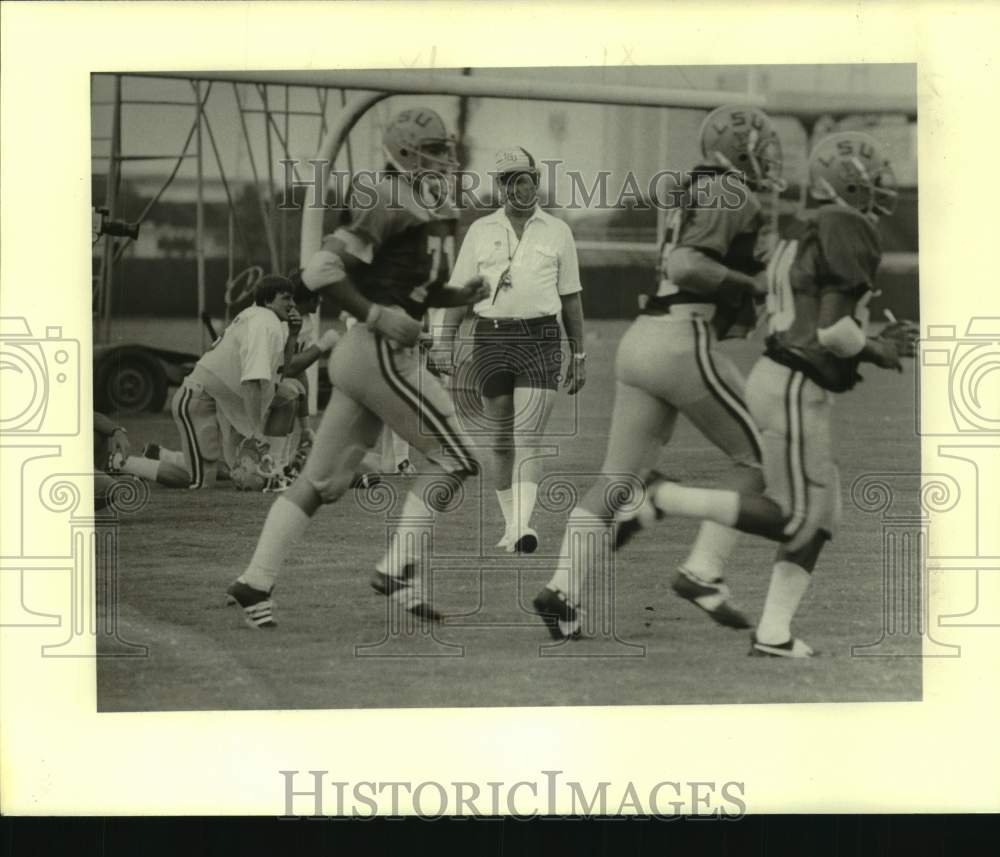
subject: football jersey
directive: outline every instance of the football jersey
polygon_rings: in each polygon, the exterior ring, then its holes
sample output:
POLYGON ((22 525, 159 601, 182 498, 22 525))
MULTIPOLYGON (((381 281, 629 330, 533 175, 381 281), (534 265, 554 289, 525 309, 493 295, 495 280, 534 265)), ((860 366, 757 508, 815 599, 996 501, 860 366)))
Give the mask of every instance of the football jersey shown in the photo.
POLYGON ((324 250, 332 239, 345 240, 349 252, 366 263, 353 272, 356 287, 368 300, 382 304, 400 306, 417 320, 424 316, 428 294, 447 283, 454 260, 457 213, 450 205, 431 211, 417 199, 412 185, 397 174, 384 176, 375 187, 365 192, 372 197, 362 206, 352 207, 349 226, 324 240, 324 250))
POLYGON ((726 267, 751 276, 764 269, 763 257, 765 252, 765 219, 760 201, 735 171, 713 166, 697 166, 690 174, 683 205, 672 211, 660 250, 659 279, 655 292, 646 303, 646 312, 664 312, 671 304, 688 302, 701 303, 712 302, 712 296, 684 291, 670 281, 667 272, 667 262, 670 252, 677 247, 690 247, 698 250, 726 267))
POLYGON ((283 361, 284 347, 287 338, 285 325, 272 310, 260 306, 252 305, 238 314, 227 327, 223 335, 199 360, 197 366, 209 372, 231 392, 240 395, 241 383, 254 380, 276 381, 283 361))
POLYGON ((768 326, 767 355, 777 362, 800 371, 825 389, 841 393, 857 384, 859 358, 839 358, 821 345, 817 337, 819 309, 823 295, 833 290, 850 299, 853 317, 865 328, 875 275, 881 259, 880 241, 874 224, 855 209, 830 204, 799 214, 777 246, 767 269, 768 290, 767 303, 768 326))

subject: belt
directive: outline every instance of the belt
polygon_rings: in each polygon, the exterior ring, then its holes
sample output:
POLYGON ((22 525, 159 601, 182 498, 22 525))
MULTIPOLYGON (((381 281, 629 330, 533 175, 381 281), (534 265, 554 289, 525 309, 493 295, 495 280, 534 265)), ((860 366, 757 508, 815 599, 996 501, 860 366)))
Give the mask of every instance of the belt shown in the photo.
POLYGON ((677 303, 669 306, 661 313, 645 313, 646 317, 673 321, 681 319, 685 320, 700 319, 708 321, 713 319, 716 311, 716 305, 708 303, 677 303))
POLYGON ((525 331, 547 326, 556 323, 556 316, 552 315, 532 318, 495 318, 476 315, 476 324, 499 330, 521 330, 525 331))

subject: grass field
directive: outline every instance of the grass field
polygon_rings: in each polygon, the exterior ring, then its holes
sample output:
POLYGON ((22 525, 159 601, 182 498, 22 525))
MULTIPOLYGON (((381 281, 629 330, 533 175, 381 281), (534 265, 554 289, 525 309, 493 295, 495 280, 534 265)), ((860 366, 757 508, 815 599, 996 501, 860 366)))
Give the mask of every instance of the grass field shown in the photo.
MULTIPOLYGON (((542 541, 537 555, 519 560, 492 549, 503 527, 491 485, 470 480, 462 507, 442 517, 434 535, 434 601, 451 618, 433 632, 387 638, 386 601, 372 593, 367 580, 385 542, 385 516, 362 510, 353 494, 320 511, 302 542, 291 554, 275 595, 278 629, 259 633, 244 626, 235 608, 225 606, 224 589, 248 561, 272 497, 237 493, 226 486, 202 493, 153 488, 149 506, 123 522, 119 536, 119 635, 149 647, 148 658, 98 658, 98 704, 101 711, 387 707, 588 705, 918 700, 921 695, 920 659, 851 657, 851 646, 878 641, 882 625, 882 533, 878 518, 852 506, 848 486, 863 472, 918 472, 920 450, 913 429, 912 362, 903 377, 868 367, 865 382, 837 402, 835 435, 844 484, 844 516, 840 534, 823 554, 797 621, 797 630, 821 655, 799 662, 747 658, 748 635, 719 628, 669 590, 669 580, 694 536, 695 523, 667 521, 654 533, 643 534, 617 559, 613 634, 553 648, 539 620, 523 608, 549 577, 567 513, 538 508, 534 522, 542 541)), ((551 426, 555 436, 547 471, 569 473, 581 487, 601 461, 613 400, 613 355, 625 322, 591 322, 588 386, 576 402, 561 395, 551 426)), ((763 602, 774 547, 747 536, 734 556, 728 578, 736 601, 756 618, 763 602)), ((721 455, 684 423, 662 457, 666 470, 690 481, 711 483, 727 465, 721 455)), ((134 446, 153 440, 176 448, 175 428, 167 411, 124 421, 134 446)), ((759 353, 759 343, 726 343, 724 347, 746 371, 759 353)))

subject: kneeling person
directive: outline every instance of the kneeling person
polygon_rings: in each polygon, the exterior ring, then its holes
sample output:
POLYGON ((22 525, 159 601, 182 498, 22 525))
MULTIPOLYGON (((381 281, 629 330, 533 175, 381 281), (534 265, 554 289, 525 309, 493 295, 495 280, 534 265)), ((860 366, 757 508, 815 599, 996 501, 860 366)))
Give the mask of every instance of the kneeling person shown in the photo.
MULTIPOLYGON (((238 314, 220 339, 201 358, 174 395, 171 408, 181 441, 182 461, 166 456, 155 462, 141 458, 128 458, 121 470, 171 486, 198 489, 212 487, 216 481, 218 464, 222 459, 232 472, 237 464, 237 449, 245 438, 255 440, 261 450, 266 449, 265 422, 280 381, 286 346, 284 325, 294 308, 292 283, 285 277, 270 275, 261 279, 254 291, 254 304, 238 314)), ((283 392, 286 399, 294 393, 290 389, 283 392)))

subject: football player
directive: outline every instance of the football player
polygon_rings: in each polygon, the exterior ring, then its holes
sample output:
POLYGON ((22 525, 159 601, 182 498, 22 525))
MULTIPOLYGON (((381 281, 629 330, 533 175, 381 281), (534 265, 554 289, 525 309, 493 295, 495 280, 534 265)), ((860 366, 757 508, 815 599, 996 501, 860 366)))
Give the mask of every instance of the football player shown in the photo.
POLYGON ((840 514, 839 477, 832 453, 831 412, 834 394, 846 392, 856 385, 861 361, 901 372, 895 342, 867 336, 868 304, 882 251, 876 226, 880 216, 892 214, 896 195, 891 165, 873 138, 859 132, 839 132, 818 142, 809 159, 810 192, 820 206, 803 212, 777 246, 767 268, 767 349, 748 377, 748 404, 764 438, 763 459, 766 488, 763 494, 685 487, 657 475, 648 483, 643 514, 619 528, 619 541, 624 543, 644 521, 667 514, 703 518, 780 542, 761 619, 752 637, 751 655, 803 658, 813 654, 811 647, 792 635, 791 624, 824 544, 832 537, 840 514))
POLYGON ((218 479, 233 480, 238 488, 255 491, 265 486, 269 491, 283 490, 290 482, 284 472, 290 468, 288 442, 298 416, 303 426, 303 446, 295 455, 294 463, 308 451, 308 427, 302 414, 307 393, 303 371, 336 344, 339 335, 331 329, 320 335, 303 332, 303 313, 308 317, 319 307, 316 295, 304 287, 294 271, 289 277, 294 305, 288 308, 282 321, 280 335, 284 342, 279 367, 270 388, 265 390, 268 402, 260 435, 246 435, 248 421, 241 418, 236 399, 248 390, 245 381, 236 382, 235 353, 239 350, 240 372, 252 371, 253 354, 259 347, 261 324, 269 319, 259 314, 257 304, 242 311, 203 357, 191 378, 203 380, 202 387, 215 395, 216 409, 222 416, 214 421, 219 427, 219 439, 215 440, 216 428, 197 405, 188 407, 190 418, 178 421, 183 449, 173 450, 152 442, 145 445, 141 458, 129 458, 121 470, 154 480, 168 487, 189 487, 192 483, 192 469, 189 465, 189 452, 183 448, 189 433, 185 423, 197 424, 194 436, 202 455, 222 444, 221 457, 214 459, 205 458, 202 467, 204 488, 218 479), (257 470, 259 465, 239 465, 237 451, 254 445, 241 443, 248 437, 258 439, 252 458, 267 454, 271 475, 245 473, 246 469, 257 470), (255 315, 255 325, 239 329, 227 343, 225 336, 237 321, 242 325, 245 313, 255 315))
POLYGON ((457 214, 449 198, 453 171, 457 168, 454 143, 437 112, 417 106, 395 115, 382 135, 389 169, 374 189, 374 201, 359 195, 352 201, 350 224, 325 237, 321 249, 306 261, 302 279, 309 288, 319 291, 359 320, 342 338, 328 364, 334 390, 317 431, 311 454, 295 483, 274 501, 249 566, 227 590, 244 610, 246 622, 257 629, 275 626, 271 593, 282 564, 322 504, 335 502, 351 484, 356 466, 387 425, 423 453, 428 462, 405 498, 399 524, 373 574, 372 587, 417 617, 430 621, 441 618, 425 594, 420 557, 421 535, 439 510, 448 507, 462 479, 478 472, 478 463, 458 424, 450 397, 423 365, 417 349, 426 307, 473 304, 489 291, 479 276, 457 287, 446 288, 452 261, 457 214))
MULTIPOLYGON (((157 460, 135 456, 126 459, 120 470, 173 487, 208 488, 215 484, 220 458, 227 466, 238 484, 237 452, 244 439, 251 439, 262 451, 268 447, 265 434, 267 418, 277 397, 287 407, 289 426, 294 419, 294 405, 300 390, 279 386, 281 368, 287 356, 287 335, 283 322, 294 321, 293 284, 285 277, 270 275, 262 278, 254 288, 254 304, 239 313, 213 347, 203 355, 175 393, 172 402, 172 412, 181 442, 180 455, 161 454, 157 460)), ((276 444, 285 438, 274 437, 276 444)))
MULTIPOLYGON (((764 290, 761 274, 771 234, 758 193, 780 189, 781 145, 770 118, 756 108, 722 107, 707 115, 699 133, 703 162, 690 172, 662 248, 659 281, 642 312, 620 341, 616 361, 616 394, 603 474, 570 515, 559 564, 549 584, 533 602, 554 637, 573 636, 580 627, 576 615, 580 594, 594 556, 588 551, 577 559, 585 567, 571 568, 569 549, 573 526, 589 521, 610 524, 629 492, 613 490, 612 483, 626 474, 643 474, 670 440, 680 413, 732 461, 727 483, 734 491, 753 492, 762 488, 760 436, 744 400, 744 379, 731 361, 714 349, 718 338, 753 327, 753 297, 764 290)), ((676 593, 706 611, 718 623, 732 627, 749 627, 746 618, 730 602, 722 571, 739 535, 729 527, 706 521, 672 584, 676 593)))

